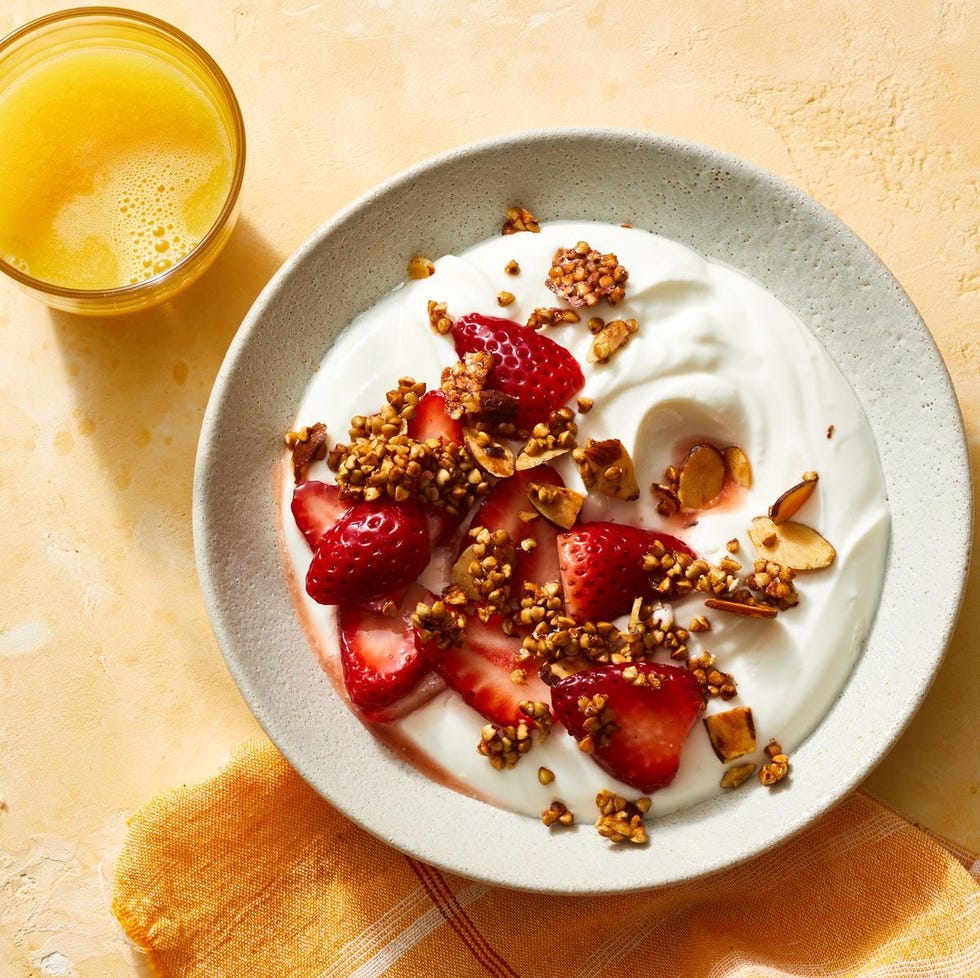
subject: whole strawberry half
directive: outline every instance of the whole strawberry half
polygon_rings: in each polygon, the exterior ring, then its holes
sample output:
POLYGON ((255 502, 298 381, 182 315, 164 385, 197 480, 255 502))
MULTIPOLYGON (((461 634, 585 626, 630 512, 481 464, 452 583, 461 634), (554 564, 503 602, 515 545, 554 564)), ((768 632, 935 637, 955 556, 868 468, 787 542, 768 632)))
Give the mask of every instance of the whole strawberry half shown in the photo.
POLYGON ((341 499, 339 489, 336 485, 314 480, 307 480, 294 488, 291 504, 291 511, 296 523, 313 550, 324 533, 334 525, 350 510, 352 502, 341 499))
POLYGON ((527 717, 518 708, 522 701, 551 702, 549 689, 538 676, 534 663, 526 664, 527 682, 517 683, 512 677, 516 666, 515 655, 521 646, 521 638, 505 635, 501 629, 501 618, 492 615, 486 623, 475 616, 468 619, 463 643, 442 651, 430 643, 422 649, 432 665, 448 686, 457 692, 466 703, 487 719, 499 725, 515 725, 527 717))
POLYGON ((557 535, 557 549, 566 613, 578 621, 608 621, 629 612, 636 597, 651 595, 651 580, 643 565, 644 556, 656 542, 661 542, 669 551, 695 555, 680 539, 667 534, 634 525, 598 521, 584 523, 557 535))
POLYGON ((603 694, 618 728, 605 745, 597 746, 591 756, 610 775, 646 793, 665 787, 672 782, 679 768, 682 748, 694 724, 703 711, 704 703, 699 684, 685 667, 645 662, 595 667, 559 680, 551 689, 554 711, 569 733, 579 741, 585 736, 585 716, 579 706, 579 698, 603 694), (626 668, 632 668, 648 680, 641 685, 623 677, 626 668))
POLYGON ((508 533, 515 547, 516 557, 511 583, 511 593, 520 598, 524 581, 540 584, 560 579, 556 541, 558 530, 544 516, 530 521, 520 519, 520 514, 534 511, 527 494, 529 484, 537 482, 555 486, 564 486, 563 480, 557 471, 548 465, 541 465, 532 469, 518 470, 514 475, 495 484, 484 499, 471 521, 471 526, 483 526, 493 531, 502 529, 508 533), (535 542, 532 548, 526 549, 520 545, 529 538, 535 542))
POLYGON ((401 596, 396 614, 390 615, 361 606, 342 606, 337 610, 341 661, 346 689, 351 700, 369 721, 386 722, 407 714, 445 687, 432 672, 422 650, 422 643, 410 618, 418 602, 433 597, 418 584, 412 584, 401 596))
POLYGON ((361 603, 395 591, 416 579, 430 560, 429 528, 423 508, 414 501, 401 502, 358 502, 319 538, 306 578, 306 590, 313 599, 324 605, 361 603))
POLYGON ((457 319, 452 330, 456 352, 462 358, 467 352, 484 351, 494 355, 494 365, 488 377, 488 385, 515 398, 518 404, 517 425, 530 430, 537 422, 546 420, 551 412, 565 404, 584 384, 584 377, 580 366, 569 351, 549 337, 511 320, 472 313, 457 319))

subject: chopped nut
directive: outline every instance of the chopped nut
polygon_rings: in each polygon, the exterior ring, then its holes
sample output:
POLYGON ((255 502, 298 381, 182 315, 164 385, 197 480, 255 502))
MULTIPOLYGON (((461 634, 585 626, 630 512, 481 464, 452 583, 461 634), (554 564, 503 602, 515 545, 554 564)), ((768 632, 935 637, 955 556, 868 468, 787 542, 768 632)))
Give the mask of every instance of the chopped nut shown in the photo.
POLYGON ((723 456, 727 470, 736 484, 744 488, 751 488, 753 481, 753 471, 748 457, 742 448, 735 446, 730 446, 724 449, 723 456))
POLYGON ((591 754, 598 748, 605 747, 620 728, 616 721, 614 712, 608 705, 608 701, 605 695, 597 693, 590 697, 582 696, 577 700, 577 707, 584 717, 583 728, 585 732, 582 738, 578 740, 579 749, 584 753, 591 754))
POLYGON ((306 481, 309 469, 312 464, 325 458, 327 450, 327 426, 321 422, 317 422, 312 425, 303 427, 297 431, 288 431, 285 436, 285 443, 291 450, 294 481, 297 485, 306 481))
POLYGON ((650 485, 650 491, 658 501, 657 508, 658 513, 663 516, 668 517, 675 515, 680 511, 681 507, 680 499, 675 489, 668 485, 655 483, 650 485))
POLYGON ((738 553, 740 549, 740 543, 737 538, 733 538, 726 543, 726 548, 729 553, 734 554, 738 553))
POLYGON ((710 698, 719 698, 725 701, 731 700, 737 693, 737 688, 733 676, 717 669, 715 657, 706 650, 688 656, 687 668, 701 687, 705 695, 710 698))
POLYGON ((553 721, 553 715, 547 702, 526 700, 519 703, 519 710, 539 731, 539 741, 545 741, 552 727, 553 721))
POLYGON ((445 396, 445 409, 450 418, 458 420, 468 413, 479 412, 481 405, 481 397, 487 377, 494 364, 493 355, 484 351, 473 351, 465 354, 463 358, 443 370, 441 377, 441 389, 445 396))
POLYGON ((429 300, 427 306, 430 326, 434 332, 441 335, 445 335, 449 333, 453 326, 453 320, 448 314, 446 302, 438 302, 434 300, 429 300))
POLYGON ((515 297, 513 293, 506 291, 499 291, 496 298, 498 306, 504 307, 508 306, 515 301, 515 297))
POLYGON ((550 290, 567 301, 574 307, 592 307, 604 297, 613 306, 624 298, 628 272, 619 262, 614 254, 602 255, 584 242, 578 242, 574 248, 556 250, 546 284, 550 290))
POLYGON ((570 408, 562 407, 550 414, 547 422, 540 422, 533 428, 529 438, 516 461, 516 470, 527 470, 549 461, 566 453, 575 447, 578 428, 574 420, 574 413, 570 408))
POLYGON ((556 825, 568 827, 574 823, 574 814, 561 802, 556 800, 552 802, 548 809, 543 810, 541 814, 541 819, 544 824, 550 828, 556 825))
POLYGON ((769 509, 769 516, 776 525, 784 524, 795 515, 795 514, 811 496, 818 482, 818 477, 816 473, 805 473, 803 480, 781 494, 769 509))
POLYGON ((587 362, 605 364, 614 353, 626 345, 631 337, 638 329, 638 325, 635 319, 622 320, 617 319, 604 324, 596 333, 587 355, 587 362))
POLYGON ((460 588, 469 600, 484 603, 500 611, 505 611, 508 601, 515 557, 514 547, 506 530, 491 531, 482 525, 469 529, 468 538, 472 542, 463 549, 453 566, 451 576, 453 584, 460 588))
POLYGON ((585 485, 590 493, 595 492, 606 496, 628 500, 636 500, 639 496, 639 489, 632 460, 621 441, 614 439, 598 441, 590 438, 584 448, 575 449, 573 456, 585 485))
POLYGON ((507 478, 515 473, 515 461, 513 453, 507 446, 493 439, 487 432, 467 425, 463 430, 464 443, 473 459, 481 469, 499 479, 507 478))
POLYGON ((769 760, 760 768, 758 778, 763 785, 771 787, 785 778, 788 773, 790 765, 788 756, 784 753, 778 741, 772 740, 764 750, 769 760))
POLYGON ((431 276, 435 273, 435 265, 430 260, 418 255, 410 259, 407 268, 409 277, 415 280, 427 278, 431 276))
POLYGON ((721 494, 724 487, 726 469, 724 458, 717 448, 707 443, 700 443, 691 449, 681 465, 679 472, 677 493, 682 509, 689 510, 700 510, 712 506, 721 494))
POLYGON ((579 322, 581 317, 573 310, 554 307, 539 307, 534 310, 528 319, 526 324, 529 329, 537 330, 549 326, 556 326, 579 322))
POLYGON ((717 610, 745 617, 760 619, 771 619, 776 617, 777 609, 770 605, 757 603, 753 604, 746 602, 715 598, 707 598, 704 605, 713 610, 717 610))
POLYGON ((519 263, 514 259, 510 259, 504 269, 505 273, 511 276, 516 276, 520 274, 520 268, 519 263))
POLYGON ((747 762, 733 765, 725 770, 721 778, 720 787, 727 789, 735 789, 745 782, 752 774, 756 769, 757 765, 751 762, 747 762))
POLYGON ((444 650, 461 643, 466 628, 464 615, 454 610, 446 601, 437 599, 431 605, 419 601, 411 618, 423 644, 434 642, 437 649, 444 650))
POLYGON ((830 543, 815 530, 802 524, 790 521, 777 526, 769 517, 756 517, 749 530, 749 536, 759 556, 799 571, 822 569, 830 565, 836 557, 836 552, 830 543))
POLYGON ((528 726, 523 721, 518 724, 502 726, 489 723, 482 728, 480 740, 477 747, 478 753, 487 757, 492 767, 498 770, 514 767, 533 745, 528 726))
POLYGON ((751 707, 737 707, 723 712, 713 714, 702 719, 713 749, 720 762, 726 763, 756 750, 755 728, 751 707))
POLYGON ((580 396, 576 402, 577 408, 580 414, 586 414, 594 407, 594 399, 590 397, 580 396))
POLYGON ((771 604, 783 611, 794 606, 800 601, 794 582, 796 573, 793 569, 770 560, 755 560, 753 573, 746 578, 746 585, 749 590, 760 593, 765 604, 771 604))
POLYGON ((554 773, 548 767, 541 766, 538 770, 538 779, 540 784, 545 785, 553 783, 555 779, 554 773))
POLYGON ((510 207, 506 212, 506 219, 501 233, 505 235, 521 232, 532 232, 536 233, 540 231, 540 225, 533 215, 525 208, 520 206, 510 207))
POLYGON ((535 510, 557 526, 567 529, 573 525, 584 502, 585 497, 576 491, 565 487, 549 485, 544 483, 530 483, 527 488, 528 497, 535 510))
POLYGON ((603 788, 596 796, 596 805, 599 810, 599 815, 595 824, 599 834, 615 844, 630 842, 634 844, 644 844, 649 841, 644 822, 644 817, 650 810, 651 802, 648 797, 641 797, 632 802, 603 788))

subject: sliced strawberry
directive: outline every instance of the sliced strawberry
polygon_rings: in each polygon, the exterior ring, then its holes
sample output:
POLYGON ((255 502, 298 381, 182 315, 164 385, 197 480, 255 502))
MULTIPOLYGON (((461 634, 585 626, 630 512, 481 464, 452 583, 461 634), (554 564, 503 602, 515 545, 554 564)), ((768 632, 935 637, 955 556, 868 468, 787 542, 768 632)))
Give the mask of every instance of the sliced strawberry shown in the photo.
POLYGON ((425 682, 424 677, 431 674, 428 662, 422 651, 422 644, 410 618, 418 601, 433 598, 426 590, 416 583, 404 591, 395 616, 389 616, 358 606, 341 606, 338 610, 341 660, 346 687, 352 702, 359 707, 366 718, 374 722, 383 722, 405 715, 443 688, 442 682, 425 682))
POLYGON ((395 591, 416 579, 429 562, 430 552, 428 526, 423 507, 414 501, 400 502, 359 502, 318 540, 306 579, 307 593, 320 604, 358 604, 395 591))
POLYGON ((352 503, 341 499, 338 486, 315 480, 308 480, 297 485, 294 490, 291 505, 291 510, 296 523, 313 550, 316 546, 323 534, 351 509, 352 503))
MULTIPOLYGON (((445 396, 442 390, 434 389, 426 392, 419 401, 414 415, 407 423, 406 434, 415 441, 423 441, 440 438, 445 442, 463 443, 462 423, 447 414, 445 408, 445 396)), ((450 539, 459 527, 465 514, 451 515, 442 507, 426 506, 426 515, 429 522, 430 540, 433 547, 450 539)))
POLYGON ((606 744, 595 747, 591 756, 609 774, 645 793, 670 785, 678 770, 682 748, 692 727, 703 711, 704 703, 698 682, 685 667, 644 662, 627 665, 609 665, 592 668, 561 679, 551 689, 553 705, 558 718, 577 741, 587 735, 584 726, 586 718, 578 705, 580 698, 603 694, 618 729, 606 744), (631 667, 649 680, 640 686, 624 678, 624 671, 631 667))
POLYGON ((524 581, 542 584, 560 579, 556 543, 557 529, 543 517, 528 522, 519 518, 522 512, 533 512, 533 507, 528 499, 527 488, 530 483, 537 482, 558 486, 565 485, 559 473, 548 465, 542 465, 531 469, 519 470, 512 476, 499 482, 490 490, 471 521, 471 526, 484 526, 491 530, 505 529, 514 543, 516 554, 515 566, 511 581, 512 594, 520 596, 524 581), (533 549, 525 550, 520 543, 529 539, 536 541, 533 549))
POLYGON ((418 402, 414 415, 407 423, 407 435, 415 441, 425 441, 431 438, 441 438, 447 442, 463 443, 462 422, 450 417, 445 410, 445 396, 442 390, 434 389, 426 392, 418 402))
POLYGON ((654 543, 660 542, 670 551, 695 556, 687 545, 671 535, 636 526, 606 522, 589 522, 557 535, 557 548, 566 612, 578 621, 611 620, 630 611, 635 598, 652 594, 650 578, 643 568, 643 558, 654 543))
POLYGON ((444 650, 435 649, 430 643, 423 652, 449 687, 458 692, 464 701, 488 720, 500 725, 518 724, 525 717, 518 705, 525 700, 550 703, 550 691, 538 676, 535 664, 526 664, 527 682, 515 683, 512 676, 516 667, 515 654, 521 647, 522 638, 505 635, 501 629, 501 618, 493 616, 485 623, 475 616, 468 619, 463 644, 444 650))
POLYGON ((569 351, 549 337, 511 320, 473 313, 456 320, 452 329, 456 353, 462 358, 467 352, 484 351, 494 354, 494 365, 488 377, 488 386, 514 397, 518 403, 517 425, 530 430, 537 422, 546 420, 551 412, 565 404, 584 384, 584 377, 580 366, 569 351))

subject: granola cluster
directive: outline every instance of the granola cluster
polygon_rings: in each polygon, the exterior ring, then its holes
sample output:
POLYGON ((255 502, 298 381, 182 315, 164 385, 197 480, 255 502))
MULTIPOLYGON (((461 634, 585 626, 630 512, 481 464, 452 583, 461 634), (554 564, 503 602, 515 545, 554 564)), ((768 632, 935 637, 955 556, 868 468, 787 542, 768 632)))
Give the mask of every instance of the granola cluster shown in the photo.
POLYGON ((327 464, 334 473, 343 499, 369 501, 387 498, 397 501, 415 500, 444 510, 454 515, 465 513, 481 495, 489 489, 489 482, 464 445, 440 439, 414 440, 406 432, 406 423, 413 415, 425 387, 406 377, 387 396, 388 403, 375 415, 354 417, 351 422, 349 443, 336 443, 326 455, 327 464))
POLYGON ((573 248, 560 249, 555 253, 546 283, 549 289, 575 307, 593 307, 604 298, 611 306, 619 303, 625 296, 625 284, 628 278, 628 272, 619 262, 615 254, 602 254, 583 241, 579 241, 573 248))
POLYGON ((574 419, 576 414, 571 408, 563 407, 551 413, 548 419, 535 425, 517 460, 516 467, 521 470, 531 468, 552 460, 576 448, 578 427, 574 419))
POLYGON ((596 796, 596 804, 599 814, 595 825, 599 835, 616 844, 628 842, 639 845, 646 844, 648 840, 644 819, 651 806, 651 799, 645 796, 630 801, 604 788, 596 796))

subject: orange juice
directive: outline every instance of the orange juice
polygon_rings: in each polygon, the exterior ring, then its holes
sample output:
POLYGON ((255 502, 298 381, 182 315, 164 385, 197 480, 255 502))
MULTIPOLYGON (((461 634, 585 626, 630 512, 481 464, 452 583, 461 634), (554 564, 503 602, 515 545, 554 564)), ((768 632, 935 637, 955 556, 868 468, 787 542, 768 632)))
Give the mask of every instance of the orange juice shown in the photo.
POLYGON ((47 38, 47 49, 21 56, 0 87, 0 155, 4 173, 0 185, 0 259, 21 276, 65 290, 116 290, 136 286, 166 274, 190 255, 227 213, 228 198, 237 196, 243 146, 219 87, 180 44, 162 31, 170 26, 136 14, 140 24, 106 22, 47 38))

